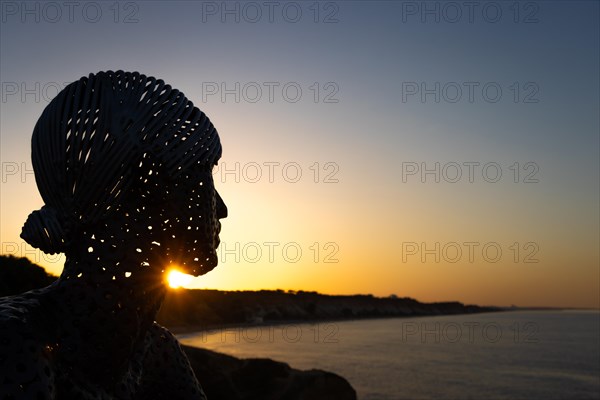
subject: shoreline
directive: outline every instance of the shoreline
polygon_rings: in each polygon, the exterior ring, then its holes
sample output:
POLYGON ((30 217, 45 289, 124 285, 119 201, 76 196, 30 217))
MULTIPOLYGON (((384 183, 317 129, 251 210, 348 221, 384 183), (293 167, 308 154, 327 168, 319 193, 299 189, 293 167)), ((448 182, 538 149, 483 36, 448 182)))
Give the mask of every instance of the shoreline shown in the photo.
MULTIPOLYGON (((272 320, 260 322, 235 323, 227 324, 179 326, 167 327, 174 335, 182 335, 203 332, 220 331, 228 329, 255 327, 275 327, 285 325, 305 325, 325 323, 347 322, 354 321, 393 319, 417 318, 430 317, 442 317, 456 315, 466 315, 495 313, 500 312, 523 311, 533 311, 531 310, 509 310, 499 309, 492 311, 483 311, 479 313, 457 313, 453 314, 421 315, 397 315, 383 316, 379 315, 364 317, 342 318, 331 318, 307 320, 294 319, 284 320, 272 320)), ((552 310, 538 310, 541 311, 554 311, 552 310)))
POLYGON ((171 333, 178 336, 199 333, 215 332, 230 329, 264 327, 276 327, 286 325, 306 325, 327 324, 343 322, 373 320, 417 318, 432 317, 462 316, 466 315, 515 312, 531 312, 574 311, 600 312, 600 309, 545 307, 527 307, 518 309, 504 308, 500 308, 496 310, 490 310, 474 313, 475 312, 429 315, 399 315, 381 316, 381 315, 362 317, 344 318, 329 318, 308 320, 302 319, 276 320, 271 320, 260 322, 232 323, 228 324, 201 325, 179 326, 167 327, 171 333))

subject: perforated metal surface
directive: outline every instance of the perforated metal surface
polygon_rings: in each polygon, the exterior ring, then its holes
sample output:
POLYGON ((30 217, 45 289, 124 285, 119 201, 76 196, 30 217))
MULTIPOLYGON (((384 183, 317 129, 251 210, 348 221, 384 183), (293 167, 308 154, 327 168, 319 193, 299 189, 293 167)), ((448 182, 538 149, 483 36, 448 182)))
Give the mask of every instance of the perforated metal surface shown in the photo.
POLYGON ((214 188, 211 171, 221 155, 221 147, 217 133, 209 119, 179 92, 159 80, 135 73, 109 71, 91 75, 69 85, 49 104, 36 124, 32 139, 32 158, 37 184, 46 205, 29 215, 21 236, 32 245, 48 253, 65 252, 67 259, 63 273, 57 282, 47 288, 0 300, 0 399, 203 399, 204 395, 179 344, 167 330, 155 324, 154 319, 165 293, 165 272, 172 264, 188 274, 201 275, 217 266, 216 249, 219 243, 220 221, 228 214, 225 205, 214 188))

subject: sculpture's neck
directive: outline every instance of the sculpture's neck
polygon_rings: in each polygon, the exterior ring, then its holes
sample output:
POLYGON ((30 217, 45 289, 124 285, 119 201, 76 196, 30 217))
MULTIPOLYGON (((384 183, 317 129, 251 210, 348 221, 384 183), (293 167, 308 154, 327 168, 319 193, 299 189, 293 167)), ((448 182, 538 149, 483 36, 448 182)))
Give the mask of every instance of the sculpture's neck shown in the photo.
MULTIPOLYGON (((154 320, 166 291, 166 286, 161 272, 156 270, 154 266, 141 264, 146 262, 133 259, 124 259, 115 263, 99 263, 88 260, 79 260, 68 258, 63 272, 56 285, 68 300, 65 304, 69 313, 74 316, 89 319, 101 315, 113 316, 124 315, 135 315, 140 324, 154 320)), ((127 321, 127 326, 121 326, 119 320, 110 318, 107 324, 113 326, 122 334, 126 334, 132 329, 144 328, 142 326, 132 326, 131 321, 127 321)))
POLYGON ((106 386, 117 384, 124 375, 135 374, 131 363, 143 349, 146 332, 153 322, 166 292, 166 287, 159 265, 153 265, 147 254, 143 255, 131 248, 131 243, 126 247, 128 254, 114 247, 94 240, 85 242, 85 246, 79 246, 80 250, 69 254, 62 275, 54 286, 58 305, 58 327, 56 335, 58 348, 60 352, 59 358, 64 366, 78 368, 82 379, 102 379, 101 385, 106 386))

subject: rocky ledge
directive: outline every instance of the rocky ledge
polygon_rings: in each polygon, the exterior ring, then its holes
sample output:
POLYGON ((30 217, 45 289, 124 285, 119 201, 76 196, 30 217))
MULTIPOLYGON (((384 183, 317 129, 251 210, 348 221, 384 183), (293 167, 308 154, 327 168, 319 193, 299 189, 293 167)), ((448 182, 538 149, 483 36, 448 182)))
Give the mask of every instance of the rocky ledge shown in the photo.
POLYGON ((241 359, 208 350, 186 346, 182 346, 188 357, 197 377, 201 383, 209 400, 303 400, 356 400, 356 393, 347 380, 333 373, 319 370, 302 371, 293 369, 287 364, 263 358, 251 359, 241 359))

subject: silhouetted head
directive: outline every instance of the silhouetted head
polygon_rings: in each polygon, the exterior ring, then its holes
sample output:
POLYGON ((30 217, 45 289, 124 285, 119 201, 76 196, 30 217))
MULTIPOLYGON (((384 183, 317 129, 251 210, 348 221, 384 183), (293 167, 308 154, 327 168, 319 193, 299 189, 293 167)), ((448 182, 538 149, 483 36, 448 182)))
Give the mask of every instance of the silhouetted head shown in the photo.
POLYGON ((56 96, 44 110, 35 127, 32 138, 32 162, 38 188, 46 205, 30 214, 21 235, 31 245, 51 254, 63 252, 70 258, 92 257, 99 262, 106 258, 161 267, 175 263, 187 273, 198 275, 208 272, 217 265, 216 249, 219 243, 220 219, 227 216, 227 208, 214 188, 211 170, 221 156, 221 146, 217 132, 206 115, 197 108, 182 93, 159 80, 136 73, 107 71, 89 75, 69 85, 56 96))

